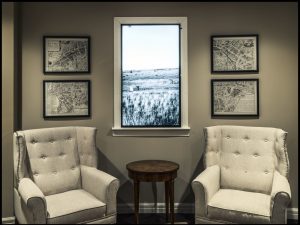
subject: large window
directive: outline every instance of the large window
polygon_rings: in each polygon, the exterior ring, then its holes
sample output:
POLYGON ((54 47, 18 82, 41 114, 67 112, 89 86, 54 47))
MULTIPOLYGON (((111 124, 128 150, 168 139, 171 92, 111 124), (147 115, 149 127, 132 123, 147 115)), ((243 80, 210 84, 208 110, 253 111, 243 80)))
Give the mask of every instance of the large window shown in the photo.
POLYGON ((186 18, 178 17, 171 18, 143 17, 115 17, 115 75, 114 79, 115 89, 114 130, 122 130, 122 128, 173 128, 184 129, 188 128, 187 119, 187 69, 186 18))
POLYGON ((121 35, 122 55, 121 63, 122 71, 122 99, 121 110, 122 114, 121 123, 122 127, 181 127, 180 112, 180 25, 133 25, 122 25, 121 35))

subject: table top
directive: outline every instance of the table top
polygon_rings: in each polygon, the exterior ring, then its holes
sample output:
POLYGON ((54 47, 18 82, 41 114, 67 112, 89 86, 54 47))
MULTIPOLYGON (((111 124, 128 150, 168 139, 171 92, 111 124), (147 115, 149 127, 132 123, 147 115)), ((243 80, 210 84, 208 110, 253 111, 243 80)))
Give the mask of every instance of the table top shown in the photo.
POLYGON ((171 173, 176 171, 179 169, 179 165, 176 163, 170 161, 160 160, 140 160, 142 161, 137 161, 129 163, 126 167, 130 172, 139 173, 156 173, 154 174, 161 173, 171 173))

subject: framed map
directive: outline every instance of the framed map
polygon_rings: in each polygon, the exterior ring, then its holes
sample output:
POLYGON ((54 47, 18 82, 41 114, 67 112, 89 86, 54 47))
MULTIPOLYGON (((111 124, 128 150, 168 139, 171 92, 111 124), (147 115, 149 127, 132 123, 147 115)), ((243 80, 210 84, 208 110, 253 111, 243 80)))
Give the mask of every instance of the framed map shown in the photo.
POLYGON ((259 79, 211 79, 211 108, 212 116, 259 116, 259 79))
POLYGON ((258 62, 258 35, 219 35, 211 37, 211 72, 214 73, 258 73, 259 69, 258 62))
POLYGON ((43 82, 43 91, 44 95, 43 102, 43 112, 44 118, 70 117, 90 117, 90 80, 48 80, 43 82))
POLYGON ((64 36, 66 37, 52 36, 44 36, 44 74, 57 73, 90 73, 90 37, 84 36, 86 37, 70 37, 64 36))

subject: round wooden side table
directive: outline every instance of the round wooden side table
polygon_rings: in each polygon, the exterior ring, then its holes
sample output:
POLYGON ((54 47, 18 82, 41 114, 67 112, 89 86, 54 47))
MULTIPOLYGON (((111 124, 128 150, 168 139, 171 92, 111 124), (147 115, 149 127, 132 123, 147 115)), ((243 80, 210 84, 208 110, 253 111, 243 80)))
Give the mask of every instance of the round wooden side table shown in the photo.
POLYGON ((141 161, 137 161, 129 163, 126 167, 128 171, 128 175, 134 182, 134 194, 135 216, 135 221, 138 225, 139 221, 139 186, 140 182, 165 182, 165 195, 166 213, 166 217, 167 223, 169 220, 169 214, 170 212, 171 223, 174 224, 174 180, 177 176, 177 170, 179 169, 179 165, 173 162, 161 160, 143 160, 141 161))

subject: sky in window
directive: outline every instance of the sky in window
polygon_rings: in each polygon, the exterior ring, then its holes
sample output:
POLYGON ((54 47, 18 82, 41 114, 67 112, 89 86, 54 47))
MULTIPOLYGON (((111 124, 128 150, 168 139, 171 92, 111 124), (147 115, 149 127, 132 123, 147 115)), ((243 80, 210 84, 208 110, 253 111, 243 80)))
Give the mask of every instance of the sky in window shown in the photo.
POLYGON ((128 70, 141 70, 158 69, 175 68, 179 68, 179 25, 122 25, 122 67, 123 71, 128 70))

